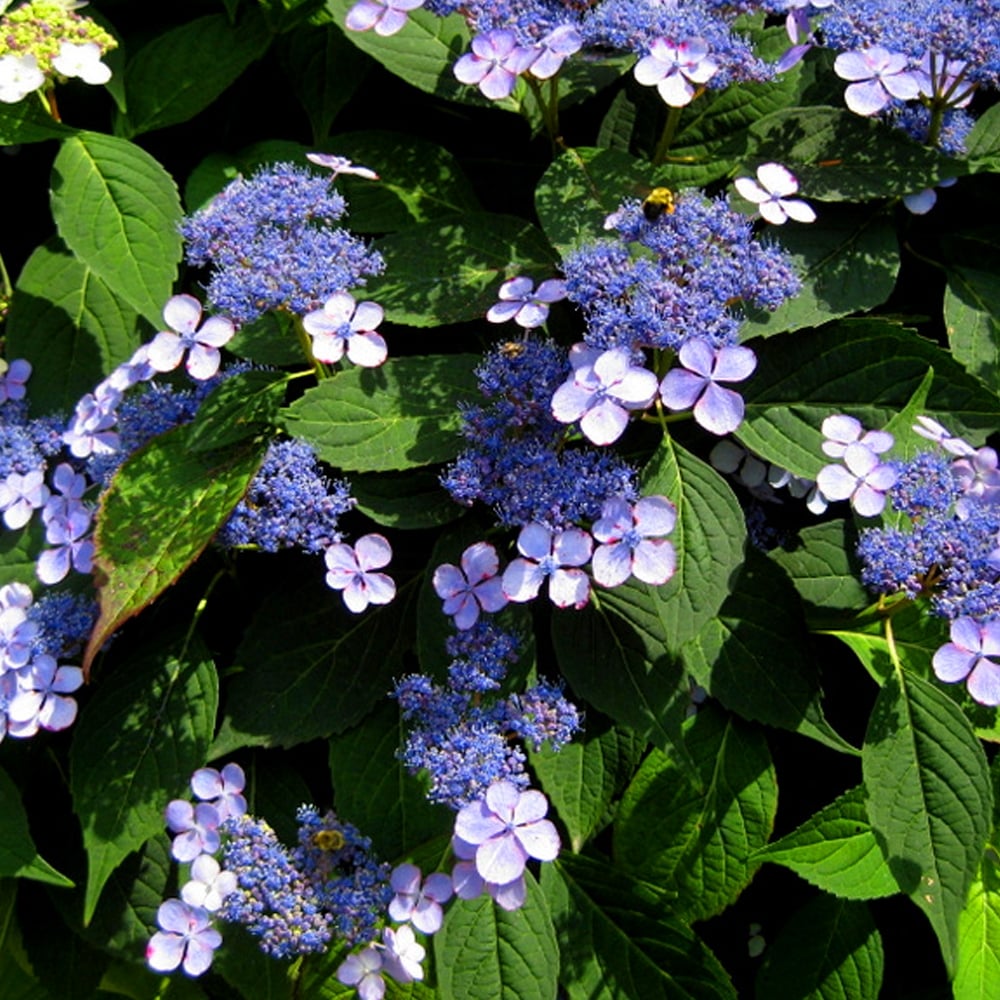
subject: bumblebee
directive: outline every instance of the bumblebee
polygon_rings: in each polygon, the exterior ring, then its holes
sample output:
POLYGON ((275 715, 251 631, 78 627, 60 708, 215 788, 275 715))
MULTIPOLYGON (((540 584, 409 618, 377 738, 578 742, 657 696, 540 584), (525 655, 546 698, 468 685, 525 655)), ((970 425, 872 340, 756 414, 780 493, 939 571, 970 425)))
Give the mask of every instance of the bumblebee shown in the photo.
POLYGON ((659 219, 664 213, 671 214, 675 211, 675 202, 672 190, 665 187, 654 187, 643 202, 641 207, 645 219, 651 223, 659 219))
POLYGON ((346 845, 346 840, 342 832, 338 830, 320 830, 313 834, 311 839, 313 845, 320 850, 330 852, 340 851, 346 845))
POLYGON ((513 341, 509 341, 502 344, 499 349, 502 356, 509 359, 514 359, 523 355, 526 349, 524 342, 513 341))

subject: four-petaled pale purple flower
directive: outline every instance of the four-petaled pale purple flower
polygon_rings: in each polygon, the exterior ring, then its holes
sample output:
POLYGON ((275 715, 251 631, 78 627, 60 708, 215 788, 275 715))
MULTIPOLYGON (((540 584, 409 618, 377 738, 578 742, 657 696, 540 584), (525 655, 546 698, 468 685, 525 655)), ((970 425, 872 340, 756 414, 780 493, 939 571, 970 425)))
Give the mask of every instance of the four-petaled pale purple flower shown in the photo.
POLYGON ((549 578, 548 593, 553 603, 562 608, 570 607, 581 608, 588 602, 590 593, 589 577, 579 568, 589 560, 592 549, 592 537, 581 529, 571 528, 555 532, 541 524, 533 523, 522 528, 516 545, 524 558, 517 558, 508 565, 502 577, 503 589, 508 599, 515 602, 526 602, 536 597, 544 580, 549 578))
POLYGON ((23 399, 26 393, 26 384, 31 375, 32 367, 28 361, 23 359, 16 359, 11 362, 0 376, 0 404, 10 400, 16 400, 23 399))
POLYGON ((805 200, 788 197, 798 192, 798 181, 790 171, 781 164, 770 162, 757 167, 757 180, 747 177, 736 178, 734 185, 738 193, 745 199, 757 205, 761 217, 772 224, 781 225, 789 218, 802 223, 810 223, 816 220, 816 213, 805 200))
POLYGON ((79 689, 83 682, 82 669, 72 666, 59 666, 53 657, 43 654, 34 657, 30 665, 21 675, 18 692, 7 708, 10 736, 22 737, 33 737, 40 727, 52 731, 58 731, 72 726, 77 714, 77 702, 68 695, 79 689))
POLYGON ((461 557, 461 568, 448 564, 439 565, 433 575, 433 587, 444 602, 444 613, 453 617, 456 628, 463 630, 469 629, 478 620, 480 609, 489 613, 500 611, 507 603, 498 573, 499 563, 496 551, 493 546, 485 542, 478 542, 466 548, 461 557))
POLYGON ((897 473, 893 465, 880 463, 878 455, 863 443, 854 443, 847 446, 844 453, 844 465, 834 464, 824 466, 817 475, 817 484, 824 497, 831 501, 850 500, 855 512, 866 517, 878 516, 884 508, 886 500, 885 492, 896 482, 897 473))
POLYGON ((526 885, 523 873, 515 879, 502 885, 484 880, 476 868, 475 861, 477 847, 467 843, 456 836, 452 837, 452 848, 455 855, 459 860, 453 865, 452 878, 455 894, 459 899, 468 900, 478 898, 485 891, 503 910, 514 911, 523 906, 526 899, 526 885))
POLYGON ((331 180, 335 179, 339 174, 353 175, 372 180, 378 180, 379 176, 376 172, 366 167, 354 164, 349 158, 342 156, 317 152, 306 153, 306 159, 317 165, 328 168, 332 171, 331 180))
POLYGON ((676 45, 667 38, 657 38, 649 45, 650 52, 636 63, 633 76, 641 85, 656 86, 661 97, 670 107, 683 107, 693 99, 699 87, 708 82, 718 70, 718 64, 710 57, 708 44, 703 38, 689 38, 676 45))
POLYGON ((435 934, 443 923, 443 911, 441 905, 449 900, 453 893, 450 875, 438 872, 430 875, 423 882, 420 868, 412 864, 402 864, 394 869, 389 880, 395 894, 388 908, 389 916, 396 922, 410 921, 417 929, 426 934, 435 934))
POLYGON ((35 510, 43 507, 50 496, 50 491, 44 483, 44 473, 40 470, 33 470, 23 475, 12 471, 4 481, 0 483, 0 508, 3 512, 3 522, 11 531, 20 528, 29 522, 35 510))
POLYGON ((560 848, 559 836, 553 824, 546 818, 548 803, 544 794, 536 790, 521 791, 511 782, 505 780, 492 784, 482 800, 477 800, 463 807, 456 816, 455 836, 476 848, 475 862, 477 871, 485 881, 506 885, 521 876, 529 858, 545 861, 555 860, 560 848))
POLYGON ((43 584, 52 585, 63 580, 71 568, 80 573, 91 573, 95 542, 88 536, 92 519, 91 511, 80 501, 72 502, 64 512, 46 519, 46 542, 52 547, 44 550, 40 555, 36 565, 36 574, 43 584))
POLYGON ((841 53, 834 62, 834 70, 841 79, 852 81, 845 91, 845 101, 849 109, 857 114, 865 116, 875 115, 890 103, 893 98, 904 101, 915 99, 920 95, 919 75, 910 69, 907 55, 892 52, 878 45, 867 49, 841 53))
POLYGON ((953 683, 968 678, 967 685, 971 697, 981 704, 993 706, 1000 705, 1000 663, 996 662, 1000 655, 1000 620, 995 619, 981 623, 970 617, 961 617, 952 622, 950 629, 951 642, 940 647, 934 655, 932 663, 936 676, 942 681, 953 683))
POLYGON ((1000 502, 1000 471, 997 452, 989 447, 982 447, 972 455, 959 458, 952 463, 952 471, 964 496, 973 498, 981 503, 992 504, 1000 502))
POLYGON ((460 82, 470 85, 476 84, 483 95, 492 100, 500 100, 509 96, 513 91, 518 75, 528 70, 539 54, 536 48, 519 46, 514 32, 507 29, 496 29, 476 36, 471 41, 471 51, 458 59, 453 68, 454 75, 460 82))
POLYGON ((215 375, 221 362, 220 348, 235 335, 235 326, 227 317, 211 317, 199 328, 203 307, 193 296, 182 294, 171 297, 163 309, 163 318, 170 330, 159 332, 149 344, 147 356, 150 364, 157 372, 168 372, 177 368, 188 352, 186 368, 193 379, 205 380, 215 375))
POLYGON ((422 6, 425 0, 360 0, 348 12, 345 19, 345 26, 351 31, 365 31, 373 29, 378 36, 387 37, 399 32, 407 23, 409 12, 422 6))
POLYGON ((894 438, 889 432, 877 430, 865 431, 862 424, 855 418, 842 414, 837 414, 825 418, 821 426, 825 439, 821 447, 824 453, 833 458, 842 458, 850 444, 862 444, 876 455, 884 454, 894 446, 894 438))
POLYGON ((210 854, 201 854, 193 862, 190 869, 191 879, 181 888, 181 897, 184 902, 193 907, 200 907, 212 913, 220 908, 224 899, 237 888, 237 878, 234 872, 221 870, 219 863, 210 854))
POLYGON ((676 522, 676 507, 664 496, 643 497, 633 506, 621 498, 609 498, 603 505, 601 518, 593 524, 592 534, 600 544, 593 552, 592 570, 595 581, 605 587, 616 587, 633 575, 641 581, 651 585, 664 585, 673 575, 676 568, 676 555, 672 543, 664 537, 672 532, 676 522))
POLYGON ((389 603, 395 595, 395 583, 387 574, 372 572, 388 565, 392 556, 391 548, 387 540, 379 534, 369 534, 359 538, 353 548, 345 543, 336 543, 327 548, 325 558, 327 568, 326 583, 331 589, 342 590, 345 604, 350 611, 358 614, 370 604, 380 605, 389 603))
POLYGON ((542 281, 536 290, 532 279, 526 276, 520 276, 502 283, 499 292, 499 301, 487 311, 486 318, 489 322, 496 323, 506 322, 512 319, 520 326, 526 329, 531 329, 542 326, 547 320, 550 304, 565 299, 566 295, 565 281, 561 279, 550 279, 542 281))
POLYGON ((640 410, 649 406, 656 397, 658 385, 656 375, 646 369, 632 364, 630 352, 622 347, 602 352, 582 344, 575 344, 569 355, 574 374, 553 393, 551 408, 553 416, 563 424, 579 420, 584 436, 597 445, 609 445, 619 438, 628 424, 630 410, 640 410))
POLYGON ((381 365, 387 358, 387 346, 382 336, 374 331, 384 318, 384 309, 370 300, 359 303, 347 292, 338 292, 326 301, 322 309, 307 314, 302 320, 303 327, 313 338, 313 355, 319 362, 338 363, 345 353, 350 361, 361 367, 375 367, 381 365))
POLYGON ((736 429, 742 421, 745 408, 743 399, 737 392, 723 388, 716 383, 742 381, 751 375, 756 367, 756 357, 751 349, 741 346, 728 346, 714 348, 705 340, 689 339, 681 347, 678 355, 682 368, 674 368, 665 375, 660 387, 662 401, 669 409, 677 411, 693 408, 694 418, 698 424, 716 435, 724 435, 736 429))
POLYGON ((220 838, 218 827, 220 822, 218 812, 213 805, 205 803, 194 805, 187 800, 178 799, 170 801, 165 810, 165 822, 169 829, 177 835, 173 840, 171 851, 173 857, 180 862, 190 862, 202 853, 213 854, 219 850, 220 838))
POLYGON ((239 764, 229 763, 224 766, 221 772, 213 768, 202 768, 195 771, 192 776, 190 785, 195 796, 201 800, 209 802, 218 812, 220 823, 228 819, 244 815, 247 810, 247 802, 242 793, 245 786, 245 774, 239 764))
POLYGON ((565 59, 579 51, 583 44, 583 38, 577 27, 571 24, 562 24, 552 30, 536 43, 540 53, 531 64, 530 71, 531 75, 538 79, 549 79, 560 69, 565 59))
POLYGON ((147 964, 156 972, 170 972, 181 966, 189 976, 199 976, 211 966, 215 950, 222 942, 221 934, 212 926, 210 913, 203 908, 191 906, 177 899, 170 899, 161 904, 158 910, 157 921, 161 930, 155 933, 148 943, 146 953, 147 964))
POLYGON ((336 979, 344 985, 355 987, 360 1000, 382 1000, 385 993, 385 982, 382 977, 383 963, 383 956, 374 944, 370 944, 356 954, 349 955, 336 970, 336 979))
POLYGON ((957 456, 972 456, 976 450, 962 438, 952 435, 950 431, 937 421, 925 416, 921 415, 916 418, 918 422, 912 428, 917 434, 937 444, 946 451, 957 456))
POLYGON ((423 979, 423 969, 421 964, 426 954, 425 948, 417 942, 413 929, 407 924, 394 928, 383 928, 383 943, 384 947, 383 966, 386 972, 398 982, 405 983, 423 979))

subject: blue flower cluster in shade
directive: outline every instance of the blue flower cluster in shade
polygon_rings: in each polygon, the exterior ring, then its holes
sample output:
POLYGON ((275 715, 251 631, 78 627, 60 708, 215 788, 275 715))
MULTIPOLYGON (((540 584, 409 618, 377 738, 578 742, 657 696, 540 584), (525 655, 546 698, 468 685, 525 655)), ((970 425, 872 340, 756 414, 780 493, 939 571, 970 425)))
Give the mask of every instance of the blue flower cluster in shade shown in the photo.
POLYGON ((62 450, 62 430, 65 425, 65 418, 51 415, 39 418, 30 418, 26 400, 8 400, 0 404, 0 481, 4 480, 12 473, 23 475, 45 468, 47 458, 54 456, 62 450))
POLYGON ((553 393, 565 380, 567 367, 566 352, 546 340, 528 340, 516 344, 513 352, 501 345, 488 355, 477 371, 480 389, 489 404, 463 406, 463 434, 470 443, 441 479, 444 486, 458 503, 470 505, 479 500, 493 507, 501 523, 508 527, 537 523, 556 529, 599 518, 604 501, 616 495, 634 503, 638 496, 636 471, 609 451, 588 447, 565 447, 567 428, 552 416, 550 404, 553 393))
POLYGON ((524 789, 531 783, 524 769, 525 753, 511 738, 517 737, 537 750, 547 741, 557 751, 569 741, 580 725, 579 711, 564 697, 560 686, 543 681, 519 695, 495 696, 510 666, 518 657, 517 637, 482 617, 473 627, 456 635, 447 646, 454 659, 449 669, 449 684, 437 685, 427 675, 411 675, 400 680, 393 693, 411 729, 399 756, 411 772, 425 771, 430 781, 429 800, 449 805, 456 810, 484 795, 491 784, 505 779, 524 789))
POLYGON ((587 324, 584 340, 599 350, 622 347, 634 352, 642 348, 678 349, 690 338, 706 340, 716 347, 737 344, 742 317, 735 309, 740 302, 772 310, 799 291, 801 285, 788 256, 781 248, 755 240, 751 222, 731 209, 724 197, 709 200, 696 191, 684 191, 676 196, 674 212, 665 212, 652 222, 645 217, 638 199, 627 200, 607 221, 618 234, 583 246, 566 257, 564 264, 568 297, 582 308, 587 324))
POLYGON ((272 309, 284 309, 300 315, 319 309, 333 294, 365 284, 367 277, 381 273, 384 265, 381 256, 345 229, 334 225, 346 210, 345 201, 329 180, 288 162, 263 167, 247 179, 237 178, 208 204, 181 224, 188 263, 213 268, 207 291, 212 307, 232 317, 238 323, 247 324, 272 309))
POLYGON ((321 552, 342 538, 337 526, 340 517, 354 506, 349 485, 342 481, 330 482, 320 469, 314 450, 308 443, 295 438, 271 443, 264 460, 244 496, 216 538, 217 543, 225 547, 254 546, 266 552, 276 552, 284 548, 298 546, 311 553, 321 552))
POLYGON ((899 463, 899 478, 887 495, 894 508, 911 519, 907 528, 871 528, 861 532, 857 552, 862 564, 862 581, 873 591, 880 594, 902 593, 912 599, 929 596, 933 613, 949 619, 967 616, 981 620, 1000 615, 1000 504, 963 501, 949 461, 942 456, 924 452, 907 463, 899 463))
POLYGON ((370 854, 370 841, 349 824, 339 822, 331 812, 321 817, 315 807, 303 806, 297 814, 299 825, 298 846, 289 852, 266 822, 249 815, 228 819, 220 829, 227 837, 223 847, 224 868, 237 876, 237 890, 226 896, 219 911, 220 919, 243 925, 259 942, 260 948, 271 957, 284 958, 326 950, 334 934, 350 945, 370 938, 392 895, 388 865, 379 864, 370 854))
POLYGON ((72 657, 79 651, 90 637, 98 616, 98 604, 92 597, 64 591, 44 594, 26 610, 28 621, 40 628, 32 647, 32 656, 47 655, 59 659, 72 657))
MULTIPOLYGON (((948 109, 943 112, 936 140, 936 147, 948 155, 957 156, 964 154, 968 136, 976 122, 971 115, 961 109, 948 109)), ((908 105, 901 108, 891 108, 888 114, 888 121, 919 143, 927 144, 930 138, 930 132, 932 125, 932 110, 924 105, 908 105)))
POLYGON ((820 22, 820 28, 825 45, 839 51, 850 51, 880 46, 893 52, 905 54, 917 65, 929 51, 948 60, 968 63, 966 73, 969 81, 996 88, 1000 79, 1000 0, 907 0, 906 4, 881 0, 852 0, 852 2, 835 4, 826 11, 820 22))

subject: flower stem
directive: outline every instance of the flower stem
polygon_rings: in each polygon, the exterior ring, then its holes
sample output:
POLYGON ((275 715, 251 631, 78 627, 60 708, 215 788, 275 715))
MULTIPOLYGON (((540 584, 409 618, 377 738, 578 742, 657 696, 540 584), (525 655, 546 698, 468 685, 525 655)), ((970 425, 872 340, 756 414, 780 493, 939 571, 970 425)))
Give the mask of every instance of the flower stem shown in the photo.
POLYGON ((660 165, 665 161, 667 153, 674 138, 680 121, 681 108, 669 107, 664 127, 656 146, 652 160, 654 165, 660 165))

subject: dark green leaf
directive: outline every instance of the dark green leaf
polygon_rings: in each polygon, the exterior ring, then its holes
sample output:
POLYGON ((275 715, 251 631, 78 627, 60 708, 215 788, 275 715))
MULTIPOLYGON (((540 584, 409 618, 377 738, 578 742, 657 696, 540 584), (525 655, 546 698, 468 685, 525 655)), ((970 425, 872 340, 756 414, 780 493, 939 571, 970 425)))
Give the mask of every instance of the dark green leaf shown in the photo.
POLYGON ((458 433, 462 418, 457 403, 477 396, 474 355, 452 355, 391 359, 377 369, 351 368, 323 381, 282 412, 286 431, 311 443, 323 461, 348 471, 381 472, 411 468, 449 460, 459 452, 462 441, 458 433))
POLYGON ((18 877, 31 879, 62 887, 73 887, 73 882, 50 865, 38 854, 30 834, 27 815, 23 807, 17 787, 4 771, 0 769, 0 878, 18 877))
POLYGON ((51 184, 51 207, 60 236, 80 261, 98 275, 114 294, 122 298, 154 325, 159 326, 163 308, 172 290, 181 253, 181 239, 177 227, 182 215, 179 199, 173 180, 153 157, 127 140, 91 132, 81 132, 64 142, 54 163, 51 184))
POLYGON ((226 346, 227 351, 258 364, 275 366, 302 365, 306 360, 302 346, 297 337, 294 327, 295 318, 284 312, 269 312, 253 322, 239 328, 235 336, 226 346))
POLYGON ((129 107, 123 118, 123 131, 129 137, 189 120, 210 104, 238 78, 249 65, 263 55, 272 40, 263 19, 252 9, 233 27, 224 14, 211 14, 160 33, 129 60, 124 77, 129 107))
POLYGON ((624 795, 614 825, 614 856, 617 864, 629 874, 678 893, 674 914, 692 922, 717 915, 739 896, 761 863, 751 855, 766 844, 772 831, 777 805, 777 781, 766 742, 758 730, 712 706, 702 707, 686 728, 685 742, 701 778, 701 788, 694 784, 687 773, 660 751, 652 751, 624 795))
POLYGON ((218 452, 194 452, 188 445, 188 428, 184 425, 158 437, 127 459, 102 497, 97 519, 94 562, 97 569, 100 616, 83 657, 86 670, 97 651, 119 626, 138 613, 177 580, 206 547, 245 492, 260 463, 260 449, 246 447, 218 452))
POLYGON ((388 321, 418 327, 435 326, 482 318, 496 301, 501 282, 523 272, 538 280, 552 275, 554 258, 545 238, 533 225, 517 217, 483 212, 469 212, 450 220, 443 218, 413 225, 375 242, 386 262, 385 274, 370 281, 366 293, 384 307, 388 321))
POLYGON ((487 894, 470 901, 456 899, 449 905, 443 926, 433 939, 441 1000, 495 1000, 500 997, 516 1000, 555 1000, 560 957, 547 899, 530 873, 526 871, 527 897, 524 906, 511 912, 500 909, 487 894))
POLYGON ((966 155, 973 170, 996 171, 1000 165, 1000 106, 994 105, 986 110, 977 120, 967 139, 966 146, 966 155))
POLYGON ((203 452, 236 444, 276 428, 278 413, 284 400, 287 378, 283 372, 252 370, 239 373, 228 378, 209 395, 200 406, 196 417, 189 427, 187 441, 188 447, 196 452, 203 452))
POLYGON ((954 972, 958 951, 958 921, 970 886, 979 866, 993 810, 992 790, 985 756, 968 720, 950 698, 932 683, 897 670, 886 680, 872 713, 862 756, 864 782, 868 792, 868 812, 872 827, 899 887, 925 912, 938 938, 946 966, 954 972))
POLYGON ((357 508, 378 524, 403 529, 420 529, 440 526, 456 520, 464 514, 464 508, 455 502, 440 484, 439 475, 431 470, 418 469, 402 473, 370 473, 351 476, 351 493, 357 502, 357 508))
POLYGON ((45 110, 36 93, 32 93, 26 98, 14 104, 0 103, 0 146, 7 146, 32 143, 52 139, 62 139, 75 134, 77 130, 54 120, 45 110))
POLYGON ((24 266, 17 283, 6 328, 7 356, 30 360, 33 369, 28 397, 34 413, 71 412, 77 400, 117 365, 129 359, 139 344, 137 311, 94 272, 66 249, 60 240, 54 238, 37 248, 24 266))
POLYGON ((833 895, 848 899, 862 900, 894 895, 898 889, 871 827, 865 805, 867 793, 860 785, 846 792, 807 820, 791 833, 769 845, 757 853, 757 858, 783 865, 814 885, 833 895))
POLYGON ((828 896, 821 896, 802 907, 792 918, 768 949, 756 983, 756 1000, 787 1000, 792 997, 814 1000, 845 1000, 849 998, 878 997, 882 985, 884 958, 881 938, 865 903, 839 900, 828 896))
POLYGON ((186 787, 194 770, 204 764, 214 728, 218 697, 218 681, 213 663, 204 651, 159 637, 140 655, 132 655, 111 674, 102 674, 100 685, 81 713, 70 752, 70 785, 88 857, 88 871, 83 923, 90 921, 105 883, 124 858, 164 830, 163 812, 168 801, 186 787))

